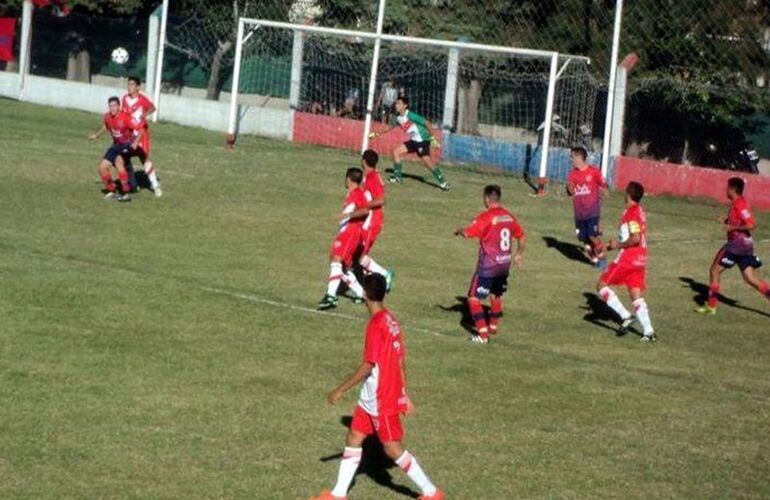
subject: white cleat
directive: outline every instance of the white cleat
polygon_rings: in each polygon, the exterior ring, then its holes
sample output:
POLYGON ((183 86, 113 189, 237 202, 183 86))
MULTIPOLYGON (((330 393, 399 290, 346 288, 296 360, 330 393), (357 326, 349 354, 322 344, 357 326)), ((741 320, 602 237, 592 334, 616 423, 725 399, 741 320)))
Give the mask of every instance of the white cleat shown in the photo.
POLYGON ((152 188, 156 198, 158 198, 162 197, 163 193, 163 192, 160 185, 158 185, 152 188))
POLYGON ((117 196, 115 192, 108 192, 104 195, 103 199, 106 200, 113 200, 117 196))

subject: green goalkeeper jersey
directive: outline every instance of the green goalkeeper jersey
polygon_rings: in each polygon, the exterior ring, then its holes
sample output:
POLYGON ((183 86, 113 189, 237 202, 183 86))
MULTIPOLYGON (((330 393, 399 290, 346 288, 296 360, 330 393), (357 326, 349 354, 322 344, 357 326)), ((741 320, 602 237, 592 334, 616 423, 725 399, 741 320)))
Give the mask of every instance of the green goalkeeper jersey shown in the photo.
POLYGON ((432 136, 427 127, 427 121, 425 117, 408 110, 404 114, 397 117, 397 121, 399 125, 406 133, 409 140, 417 142, 423 142, 432 140, 432 136))

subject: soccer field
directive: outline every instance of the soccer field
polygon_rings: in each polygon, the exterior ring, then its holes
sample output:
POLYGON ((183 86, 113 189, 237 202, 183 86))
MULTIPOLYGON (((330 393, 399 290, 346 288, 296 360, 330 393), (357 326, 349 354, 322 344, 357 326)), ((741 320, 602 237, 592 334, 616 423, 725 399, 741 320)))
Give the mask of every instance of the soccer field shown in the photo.
MULTIPOLYGON (((0 498, 225 498, 302 499, 333 485, 356 390, 349 392, 338 407, 327 406, 324 396, 358 365, 362 349, 366 309, 343 299, 331 314, 313 312, 328 277, 328 249, 336 229, 333 218, 342 204, 344 168, 358 164, 354 154, 249 137, 241 138, 235 151, 224 151, 222 134, 166 124, 153 126, 154 162, 164 185, 163 199, 142 191, 128 204, 102 201, 95 166, 106 145, 85 140, 101 123, 96 115, 0 100, 0 281, 0 498)), ((770 494, 770 304, 742 283, 738 271, 726 273, 722 291, 727 299, 714 317, 700 317, 691 312, 706 285, 708 265, 723 239, 715 219, 727 208, 664 197, 646 197, 651 251, 648 302, 660 341, 647 346, 634 333, 617 338, 606 310, 593 292, 598 271, 576 259, 571 203, 564 195, 532 199, 529 186, 519 179, 481 174, 447 168, 453 190, 447 194, 414 180, 388 189, 385 229, 372 255, 396 270, 395 287, 387 302, 405 328, 409 387, 417 412, 406 420, 406 445, 450 499, 577 498, 767 498, 770 494), (529 237, 524 267, 513 273, 500 334, 486 347, 468 344, 461 304, 476 259, 477 243, 451 237, 451 229, 469 222, 481 208, 481 190, 489 181, 502 183, 504 204, 517 214, 529 237)), ((350 499, 395 499, 418 493, 402 472, 378 457, 375 448, 365 457, 350 499)), ((770 259, 770 215, 758 214, 757 255, 770 259)), ((613 229, 624 200, 615 192, 603 210, 605 229, 613 229)), ((406 172, 422 174, 420 166, 409 164, 406 172)))

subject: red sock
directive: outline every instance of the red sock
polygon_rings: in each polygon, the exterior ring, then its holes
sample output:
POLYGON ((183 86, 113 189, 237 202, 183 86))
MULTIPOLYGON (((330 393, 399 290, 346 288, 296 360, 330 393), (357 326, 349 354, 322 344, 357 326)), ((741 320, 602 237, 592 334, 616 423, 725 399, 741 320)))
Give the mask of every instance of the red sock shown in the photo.
POLYGON ((716 308, 718 301, 718 296, 720 288, 720 283, 710 283, 707 303, 708 307, 712 308, 716 308))
POLYGON ((759 292, 766 297, 770 299, 770 286, 767 282, 761 281, 758 288, 759 292))
POLYGON ((129 176, 127 171, 123 171, 118 174, 121 186, 121 192, 125 194, 125 193, 129 193, 130 189, 129 176))
POLYGON ((106 174, 101 174, 101 178, 104 185, 108 192, 114 192, 115 190, 115 185, 112 179, 112 175, 109 173, 104 173, 106 174))
POLYGON ((489 318, 489 325, 490 333, 495 334, 497 333, 499 319, 502 315, 503 308, 502 303, 501 297, 490 297, 491 308, 489 318))
POLYGON ((483 308, 479 300, 474 297, 468 298, 469 309, 477 331, 480 336, 487 336, 488 332, 487 324, 483 308))

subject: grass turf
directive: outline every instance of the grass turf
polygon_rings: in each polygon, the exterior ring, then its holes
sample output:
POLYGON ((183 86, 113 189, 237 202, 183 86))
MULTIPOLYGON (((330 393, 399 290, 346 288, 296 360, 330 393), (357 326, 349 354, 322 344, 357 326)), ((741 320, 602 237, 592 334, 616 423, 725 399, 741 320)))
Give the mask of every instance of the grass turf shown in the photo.
MULTIPOLYGON (((101 201, 95 166, 105 144, 89 144, 84 137, 100 123, 97 116, 0 100, 0 209, 5 214, 0 233, 0 498, 305 498, 333 484, 355 390, 337 408, 325 405, 324 395, 355 367, 360 358, 366 310, 343 300, 335 315, 308 312, 324 292, 328 250, 343 192, 342 174, 356 157, 342 152, 244 136, 235 151, 224 151, 222 135, 168 124, 154 125, 155 162, 166 191, 162 200, 141 192, 130 205, 101 201)), ((722 235, 713 219, 724 207, 662 197, 647 199, 651 255, 648 302, 661 341, 650 347, 633 335, 616 338, 607 315, 592 292, 598 271, 568 257, 574 253, 570 201, 561 195, 532 200, 523 181, 448 168, 450 194, 414 181, 389 189, 385 230, 374 250, 374 258, 397 269, 397 282, 388 303, 406 329, 410 391, 418 411, 406 421, 406 444, 449 498, 706 497, 768 497, 770 464, 770 305, 730 271, 722 290, 732 301, 711 318, 691 313, 722 235), (524 268, 513 273, 500 336, 486 347, 467 344, 458 297, 466 292, 477 244, 450 237, 451 228, 467 223, 481 208, 481 188, 491 180, 503 184, 504 202, 520 216, 529 240, 524 268)), ((365 499, 403 498, 416 490, 398 469, 371 459, 358 477, 349 497, 365 499)), ((768 214, 758 215, 758 254, 768 256, 768 214)), ((605 226, 611 227, 621 211, 622 197, 615 193, 605 207, 605 226)))

